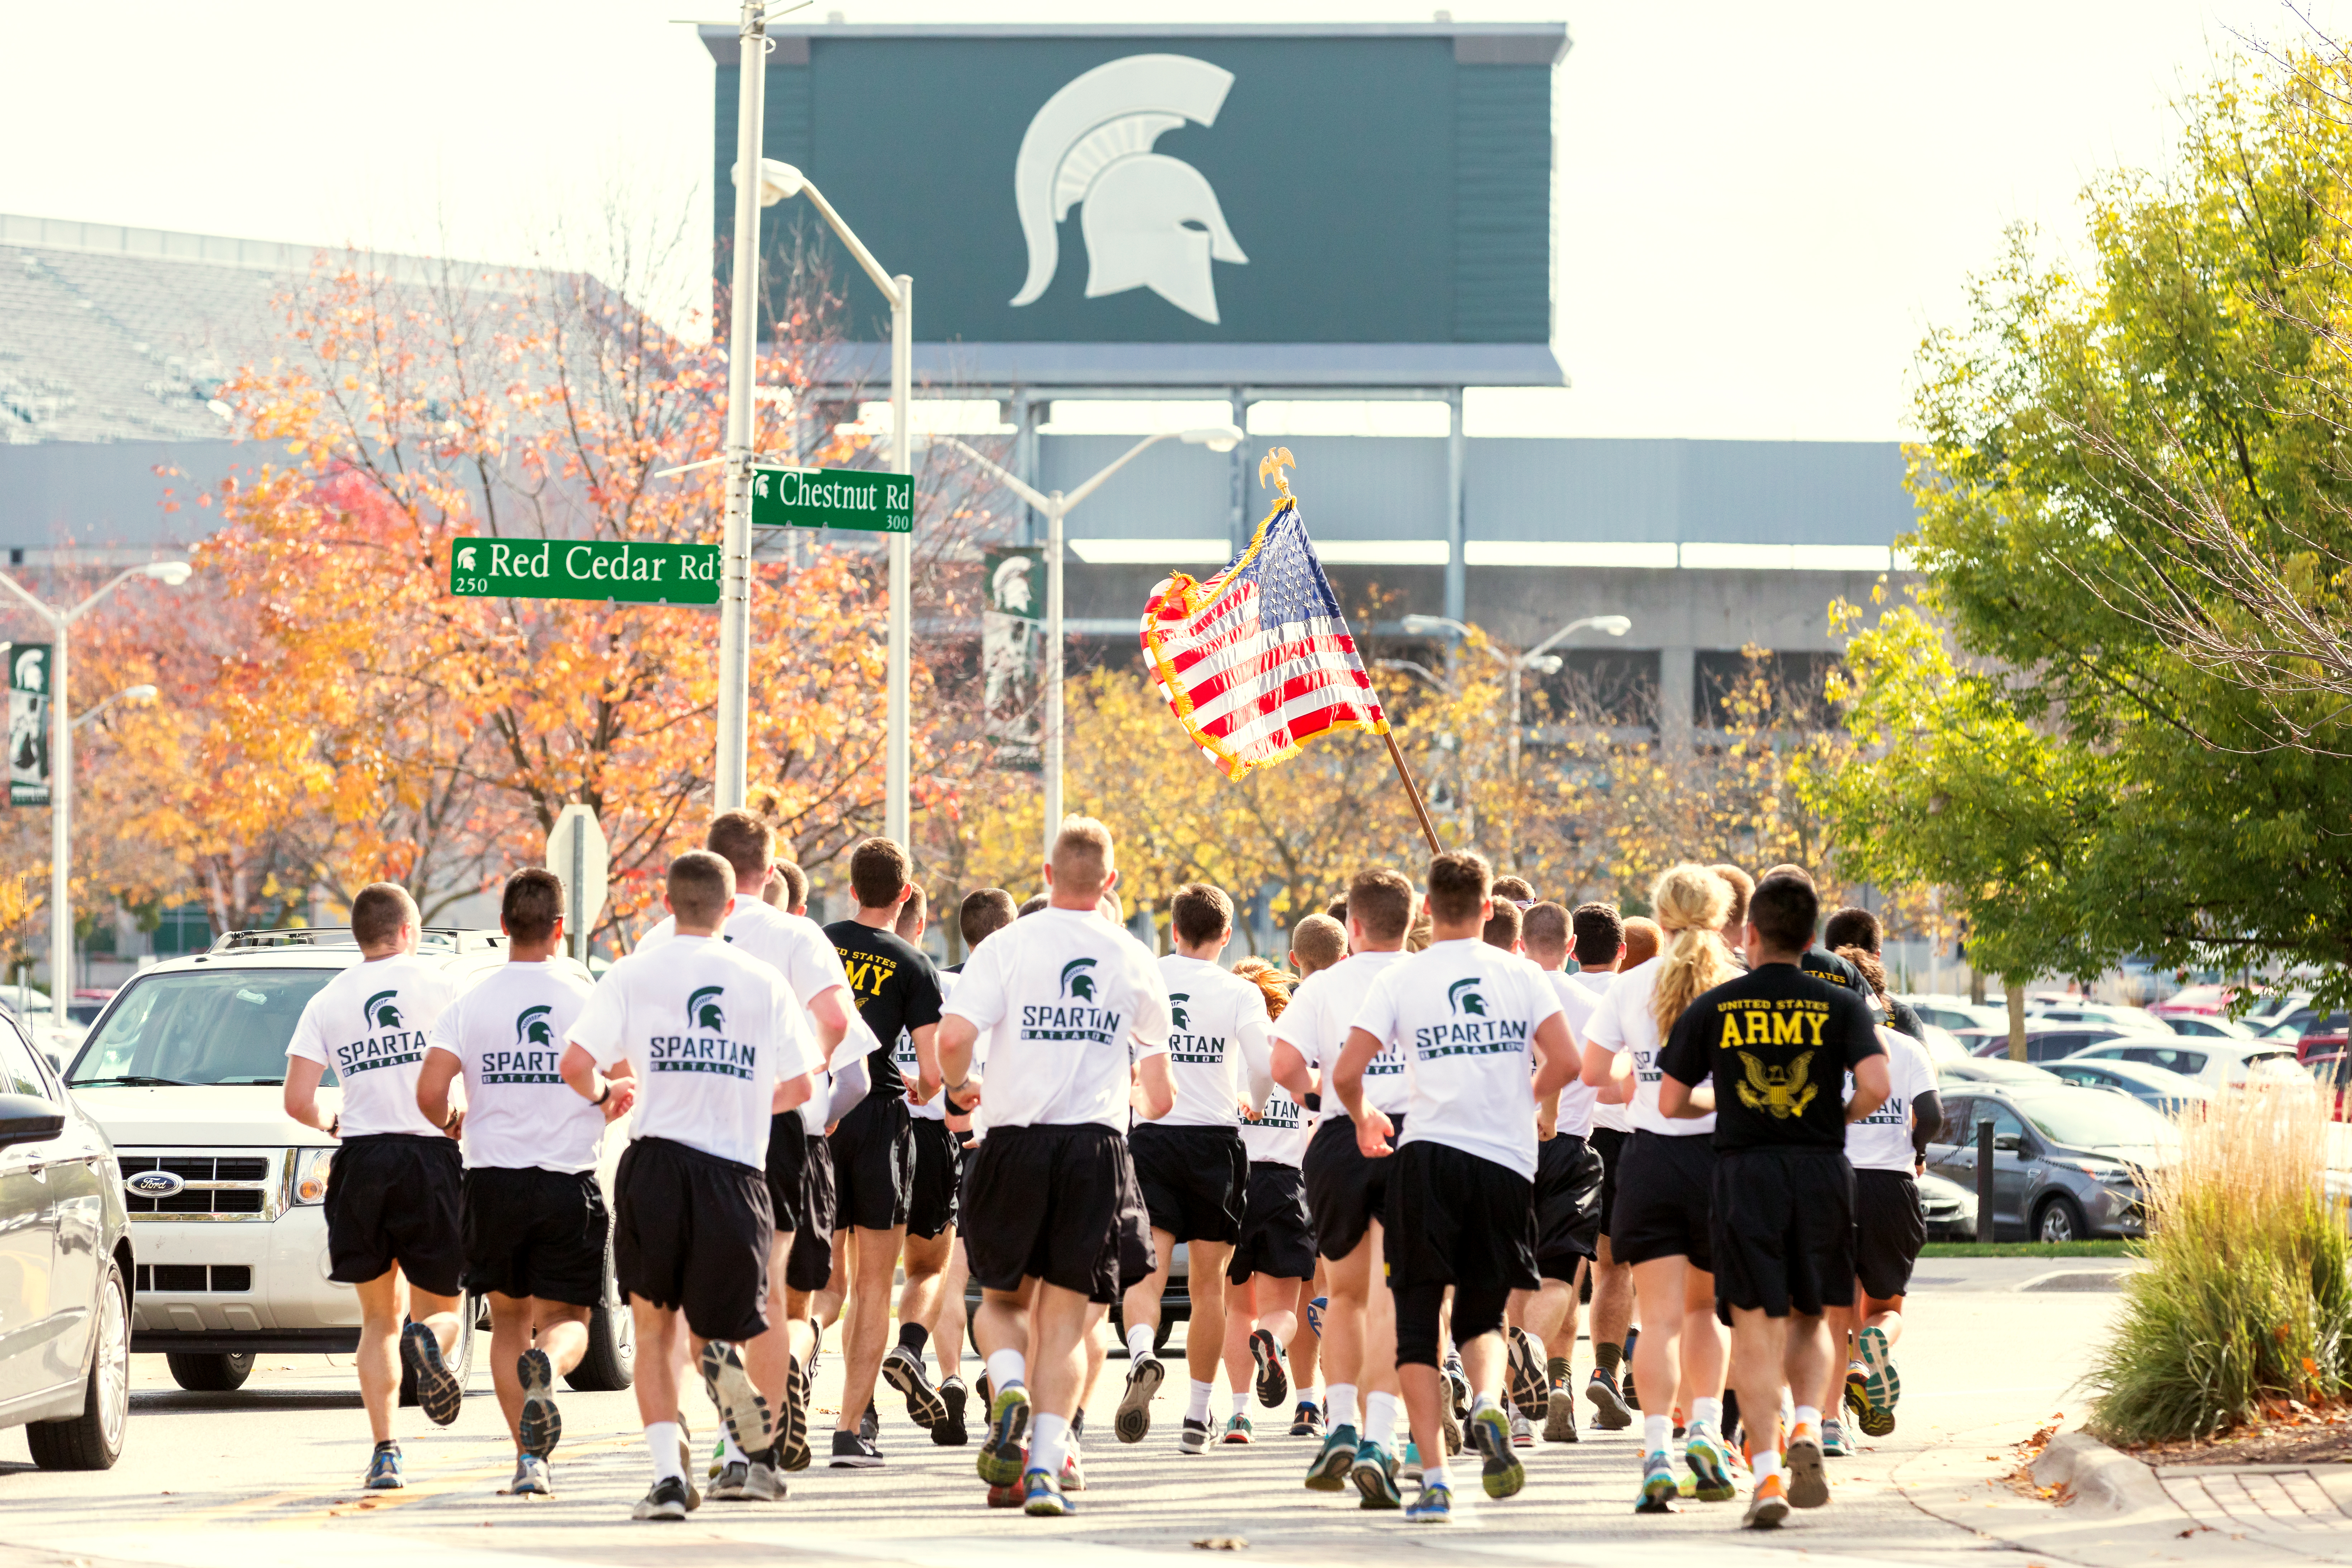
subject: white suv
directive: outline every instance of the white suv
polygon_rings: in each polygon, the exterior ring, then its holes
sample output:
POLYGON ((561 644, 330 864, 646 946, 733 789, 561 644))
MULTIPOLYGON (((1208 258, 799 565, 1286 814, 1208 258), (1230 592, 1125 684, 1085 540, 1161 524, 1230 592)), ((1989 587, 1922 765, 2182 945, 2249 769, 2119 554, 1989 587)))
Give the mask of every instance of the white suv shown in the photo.
MULTIPOLYGON (((65 1074, 79 1102, 106 1129, 119 1157, 137 1262, 131 1350, 166 1354, 173 1377, 185 1389, 225 1392, 244 1384, 256 1353, 352 1352, 362 1319, 353 1288, 331 1281, 322 1206, 333 1142, 282 1112, 286 1045, 308 1000, 337 973, 361 961, 347 929, 229 932, 206 952, 154 965, 130 981, 99 1016, 65 1074)), ((592 1318, 590 1352, 569 1380, 575 1389, 626 1388, 633 1370, 633 1337, 609 1279, 604 1301, 592 1318)), ((442 959, 461 987, 504 963, 503 933, 428 927, 419 956, 442 959)), ((471 1359, 471 1335, 460 1336, 455 1369, 462 1379, 471 1359)), ((331 1110, 340 1089, 331 1068, 320 1098, 331 1110)))

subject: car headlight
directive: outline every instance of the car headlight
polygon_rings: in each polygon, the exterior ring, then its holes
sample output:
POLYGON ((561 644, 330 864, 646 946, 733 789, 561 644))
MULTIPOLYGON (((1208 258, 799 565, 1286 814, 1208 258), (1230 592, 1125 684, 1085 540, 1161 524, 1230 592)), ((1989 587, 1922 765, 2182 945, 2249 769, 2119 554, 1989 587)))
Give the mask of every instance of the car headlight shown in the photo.
POLYGON ((292 1203, 298 1207, 322 1204, 326 1195, 331 1164, 336 1150, 332 1148, 298 1149, 292 1152, 292 1203))

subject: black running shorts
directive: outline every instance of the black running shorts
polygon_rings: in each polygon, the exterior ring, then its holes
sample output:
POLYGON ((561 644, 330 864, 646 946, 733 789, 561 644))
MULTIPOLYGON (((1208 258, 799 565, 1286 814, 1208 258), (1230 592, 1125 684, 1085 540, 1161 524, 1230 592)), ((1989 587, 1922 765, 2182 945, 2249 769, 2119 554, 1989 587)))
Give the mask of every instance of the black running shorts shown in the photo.
POLYGON ((868 1096, 845 1114, 830 1137, 837 1199, 835 1229, 888 1230, 907 1226, 915 1173, 915 1149, 909 1112, 903 1098, 868 1096))
POLYGON ((1727 1319, 1731 1310, 1761 1310, 1770 1317, 1819 1316, 1826 1306, 1851 1306, 1855 1280, 1853 1173, 1842 1149, 1793 1146, 1773 1146, 1721 1152, 1717 1156, 1714 1177, 1713 1241, 1717 1311, 1727 1319))
MULTIPOLYGON (((1616 1129, 1595 1126, 1589 1135, 1590 1144, 1602 1160, 1602 1176, 1599 1197, 1598 1231, 1601 1237, 1612 1237, 1612 1216, 1619 1184, 1619 1173, 1623 1152, 1630 1141, 1631 1134, 1616 1129)), ((1623 1261, 1615 1258, 1612 1245, 1612 1260, 1623 1261)))
POLYGON ((804 1226, 809 1140, 796 1110, 772 1115, 764 1162, 775 1231, 779 1234, 800 1231, 804 1226))
POLYGON ((1598 1236, 1601 1186, 1604 1174, 1601 1158, 1580 1136, 1564 1133, 1538 1143, 1538 1167, 1535 1184, 1537 1270, 1543 1279, 1574 1283, 1578 1264, 1594 1256, 1598 1236))
POLYGON ((1874 1300, 1887 1300, 1906 1295, 1913 1269, 1927 1237, 1916 1182, 1908 1173, 1872 1169, 1854 1170, 1855 1272, 1864 1293, 1874 1300))
POLYGON ((1707 1134, 1671 1137, 1638 1129, 1622 1154, 1609 1234, 1614 1262, 1634 1264, 1679 1256, 1703 1272, 1714 1268, 1710 1216, 1715 1153, 1707 1134))
POLYGON ((1533 1184, 1515 1171, 1480 1156, 1433 1140, 1405 1143, 1391 1157, 1383 1239, 1386 1278, 1392 1289, 1417 1285, 1451 1285, 1475 1291, 1537 1288, 1533 1184))
POLYGON ((569 1173, 530 1168, 483 1167, 466 1172, 464 1183, 465 1284, 468 1289, 590 1307, 603 1304, 610 1219, 595 1172, 569 1173))
POLYGON ((1166 1127, 1146 1121, 1133 1128, 1127 1141, 1152 1230, 1169 1232, 1176 1241, 1234 1242, 1239 1237, 1250 1163, 1238 1127, 1166 1127))
POLYGON ((740 1342, 766 1330, 769 1256, 773 1236, 772 1208, 764 1173, 663 1138, 634 1140, 620 1162, 616 1179, 615 1268, 621 1290, 657 1307, 682 1310, 695 1337, 740 1342))
POLYGON ((837 1204, 830 1141, 824 1133, 799 1131, 804 1148, 798 1224, 785 1266, 785 1287, 794 1292, 814 1292, 827 1287, 833 1268, 833 1240, 837 1204))
POLYGON ((916 1162, 907 1222, 908 1236, 934 1239, 957 1223, 961 1134, 950 1131, 942 1119, 909 1118, 916 1162))
MULTIPOLYGON (((1372 1221, 1383 1218, 1387 1205, 1387 1186, 1393 1156, 1378 1160, 1366 1159, 1357 1145, 1355 1122, 1343 1112, 1334 1112, 1316 1129, 1301 1165, 1318 1256, 1335 1262, 1345 1258, 1361 1244, 1372 1221)), ((1391 1114, 1392 1148, 1402 1132, 1405 1118, 1401 1114, 1391 1114)))
POLYGON ((1123 1254, 1131 1251, 1131 1224, 1121 1220, 1133 1213, 1133 1185, 1121 1133, 1097 1123, 992 1127, 973 1163, 961 1218, 971 1279, 984 1289, 1011 1291, 1033 1276, 1104 1305, 1117 1300, 1122 1286, 1123 1254))
POLYGON ((447 1137, 394 1133, 357 1136, 344 1141, 332 1159, 324 1205, 331 1280, 351 1285, 374 1280, 398 1266, 413 1287, 436 1296, 454 1297, 461 1290, 466 1260, 462 1216, 462 1157, 457 1142, 447 1137))
POLYGON ((1316 1260, 1313 1234, 1307 1212, 1303 1173, 1299 1167, 1271 1162, 1254 1162, 1249 1164, 1245 1201, 1239 1238, 1228 1268, 1228 1279, 1234 1284, 1245 1283, 1254 1274, 1286 1279, 1311 1279, 1316 1260))
POLYGON ((1122 1300, 1124 1292, 1151 1275, 1159 1265, 1149 1210, 1136 1173, 1131 1148, 1122 1140, 1120 1153, 1122 1188, 1118 1220, 1118 1243, 1119 1286, 1122 1300))

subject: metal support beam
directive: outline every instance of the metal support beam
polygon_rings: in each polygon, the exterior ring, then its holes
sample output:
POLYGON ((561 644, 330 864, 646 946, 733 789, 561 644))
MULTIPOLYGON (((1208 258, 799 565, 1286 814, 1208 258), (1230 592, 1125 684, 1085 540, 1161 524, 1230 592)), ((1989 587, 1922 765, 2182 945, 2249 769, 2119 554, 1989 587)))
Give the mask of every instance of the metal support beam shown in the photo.
POLYGON ((1447 452, 1447 515, 1446 534, 1448 552, 1444 580, 1444 616, 1456 621, 1466 620, 1465 508, 1466 439, 1465 431, 1463 391, 1450 387, 1445 395, 1450 416, 1447 452))

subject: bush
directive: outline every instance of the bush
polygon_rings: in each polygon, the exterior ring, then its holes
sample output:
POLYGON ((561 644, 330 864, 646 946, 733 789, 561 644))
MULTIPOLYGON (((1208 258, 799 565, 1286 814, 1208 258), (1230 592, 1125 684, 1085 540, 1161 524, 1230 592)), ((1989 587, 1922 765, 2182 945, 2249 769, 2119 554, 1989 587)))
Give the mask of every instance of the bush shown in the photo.
POLYGON ((2297 1401, 2308 1405, 2340 1400, 2352 1382, 2352 1245, 2322 1188, 2329 1117, 2326 1103, 2306 1087, 2290 1084, 2226 1094, 2184 1122, 2179 1160, 2146 1173, 2149 1268, 2129 1281, 2124 1317, 2089 1378, 2095 1394, 2091 1429, 2108 1441, 2134 1444, 2207 1438, 2297 1401))

